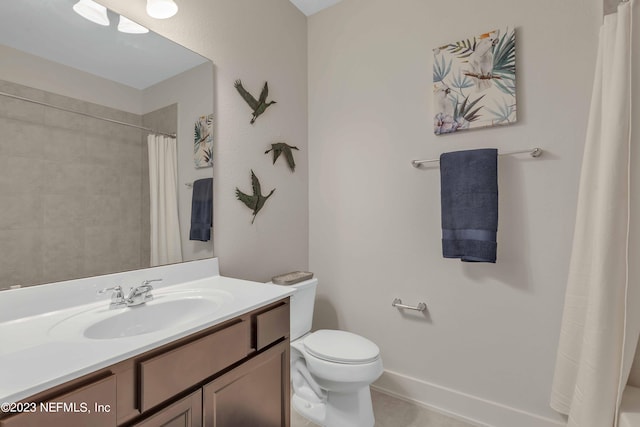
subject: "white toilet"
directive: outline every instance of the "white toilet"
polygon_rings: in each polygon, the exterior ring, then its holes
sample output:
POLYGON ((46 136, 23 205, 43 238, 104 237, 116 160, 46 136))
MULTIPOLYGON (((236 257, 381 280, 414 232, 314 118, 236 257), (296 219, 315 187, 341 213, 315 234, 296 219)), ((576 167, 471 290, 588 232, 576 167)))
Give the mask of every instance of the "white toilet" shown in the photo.
POLYGON ((291 285, 296 291, 291 297, 290 311, 291 343, 291 377, 293 392, 292 405, 297 412, 311 421, 321 426, 332 427, 371 427, 375 425, 369 386, 384 372, 378 346, 364 337, 348 332, 335 330, 320 330, 310 334, 317 283, 317 277, 306 281, 291 285))

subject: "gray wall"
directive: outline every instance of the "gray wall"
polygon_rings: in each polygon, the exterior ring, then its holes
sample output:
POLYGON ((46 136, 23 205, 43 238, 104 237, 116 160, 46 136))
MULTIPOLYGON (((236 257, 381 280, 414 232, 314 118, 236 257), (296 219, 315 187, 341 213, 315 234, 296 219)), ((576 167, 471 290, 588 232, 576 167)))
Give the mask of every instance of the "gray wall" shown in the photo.
MULTIPOLYGON (((193 192, 191 188, 185 185, 199 179, 213 177, 213 167, 195 168, 193 152, 194 126, 196 118, 213 113, 214 73, 212 63, 206 63, 143 90, 143 112, 161 110, 168 105, 177 104, 177 118, 171 119, 171 123, 178 121, 175 131, 177 135, 178 177, 178 213, 180 220, 180 232, 183 261, 208 258, 213 256, 213 240, 204 242, 190 240, 191 205, 193 192)), ((214 129, 218 125, 214 117, 214 129)), ((217 159, 213 160, 217 167, 217 159)), ((213 230, 213 237, 217 231, 213 230)))
POLYGON ((501 0, 447 2, 447 9, 461 11, 449 17, 435 11, 435 2, 407 0, 346 0, 309 18, 309 107, 310 267, 320 279, 314 328, 341 328, 365 335, 380 346, 386 370, 379 384, 395 393, 496 426, 534 426, 563 425, 563 419, 548 406, 565 290, 577 199, 577 192, 595 65, 601 2, 583 0, 520 2, 501 0), (433 131, 433 47, 505 26, 516 27, 517 61, 518 122, 512 125, 436 136, 433 131), (439 165, 418 170, 410 166, 411 159, 434 159, 444 152, 489 147, 505 151, 523 150, 538 146, 546 151, 538 160, 524 155, 499 158, 499 195, 498 259, 496 264, 468 263, 442 258, 439 165), (428 316, 400 312, 390 306, 395 296, 407 304, 428 303, 428 316))
POLYGON ((215 67, 214 135, 214 255, 219 257, 221 274, 228 276, 260 281, 265 281, 280 273, 308 268, 308 235, 307 54, 307 18, 287 0, 197 0, 179 3, 180 10, 174 17, 164 20, 151 19, 145 12, 145 3, 126 0, 98 0, 104 5, 212 60, 215 67), (252 168, 261 181, 263 192, 276 188, 276 192, 266 203, 253 225, 251 211, 235 198, 235 188, 250 192, 252 168), (269 85, 269 98, 278 101, 250 126, 251 111, 232 85, 236 79, 241 79, 246 89, 257 96, 266 80, 269 85), (283 141, 300 148, 295 154, 297 167, 295 173, 291 173, 281 159, 273 166, 271 156, 263 154, 271 143, 283 141))
POLYGON ((620 0, 603 0, 603 14, 605 15, 616 12, 618 4, 620 3, 620 0))
MULTIPOLYGON (((0 184, 0 252, 1 289, 17 283, 28 285, 145 267, 149 263, 148 245, 144 249, 140 242, 147 242, 140 227, 145 213, 141 204, 143 183, 148 177, 142 173, 143 155, 140 131, 135 129, 0 96, 0 184)), ((11 83, 0 81, 0 90, 68 108, 125 122, 141 124, 141 116, 11 83)))

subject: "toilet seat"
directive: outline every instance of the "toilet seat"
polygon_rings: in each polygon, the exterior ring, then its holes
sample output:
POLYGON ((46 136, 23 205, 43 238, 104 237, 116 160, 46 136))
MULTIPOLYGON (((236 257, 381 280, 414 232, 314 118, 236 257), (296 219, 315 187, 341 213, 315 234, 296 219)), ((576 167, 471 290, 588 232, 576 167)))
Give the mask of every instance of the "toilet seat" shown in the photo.
POLYGON ((363 364, 375 361, 379 356, 379 349, 377 345, 369 340, 356 334, 344 331, 334 330, 319 330, 307 336, 304 340, 304 346, 306 351, 313 356, 319 359, 334 363, 349 364, 363 364))

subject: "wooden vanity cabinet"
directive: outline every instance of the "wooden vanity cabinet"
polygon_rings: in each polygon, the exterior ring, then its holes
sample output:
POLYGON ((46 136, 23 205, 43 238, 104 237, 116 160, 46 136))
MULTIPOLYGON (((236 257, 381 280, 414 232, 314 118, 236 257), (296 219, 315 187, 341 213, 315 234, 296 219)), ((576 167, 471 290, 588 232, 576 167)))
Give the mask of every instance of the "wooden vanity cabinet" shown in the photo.
POLYGON ((144 412, 162 403, 239 361, 251 353, 250 342, 250 326, 248 321, 244 320, 239 321, 217 332, 213 333, 151 358, 139 362, 139 409, 144 412))
POLYGON ((41 403, 34 400, 27 400, 28 411, 0 420, 0 427, 14 427, 71 426, 111 427, 116 425, 116 375, 110 375, 107 377, 84 385, 62 394, 58 394, 53 398, 41 403), (103 411, 97 412, 93 402, 101 402, 103 411))
POLYGON ((267 350, 263 353, 244 364, 214 380, 203 387, 203 405, 204 427, 278 427, 289 426, 290 422, 289 370, 289 342, 285 341, 267 350))
POLYGON ((254 348, 262 353, 207 384, 203 388, 203 405, 204 427, 281 427, 290 425, 290 386, 289 303, 281 303, 256 313, 252 317, 253 331, 252 337, 254 348), (280 341, 276 346, 272 343, 280 341))
POLYGON ((289 299, 287 298, 184 338, 28 398, 23 402, 87 402, 92 411, 85 414, 76 412, 0 414, 0 427, 114 427, 118 426, 147 427, 257 427, 286 427, 290 426, 289 337, 289 299), (110 410, 97 415, 93 410, 95 404, 106 405, 110 410))
POLYGON ((202 391, 199 390, 187 396, 168 406, 156 414, 151 416, 140 422, 134 424, 134 427, 201 427, 203 418, 202 415, 202 391))

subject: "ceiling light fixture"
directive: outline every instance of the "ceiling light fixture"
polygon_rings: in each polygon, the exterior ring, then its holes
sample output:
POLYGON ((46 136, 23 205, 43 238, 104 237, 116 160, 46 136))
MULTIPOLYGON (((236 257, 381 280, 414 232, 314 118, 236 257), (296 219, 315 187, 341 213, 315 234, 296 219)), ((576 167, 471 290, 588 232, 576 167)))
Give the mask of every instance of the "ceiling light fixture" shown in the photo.
POLYGON ((125 33, 136 34, 142 34, 150 32, 147 28, 139 24, 138 24, 123 16, 120 16, 119 19, 118 28, 117 26, 118 31, 125 33))
POLYGON ((159 19, 164 19, 169 18, 175 15, 178 11, 178 7, 176 3, 172 0, 147 0, 147 4, 146 9, 148 15, 154 18, 159 19))
POLYGON ((108 26, 110 22, 107 13, 106 7, 96 3, 91 0, 81 0, 73 6, 73 10, 81 16, 97 24, 104 26, 108 26))

